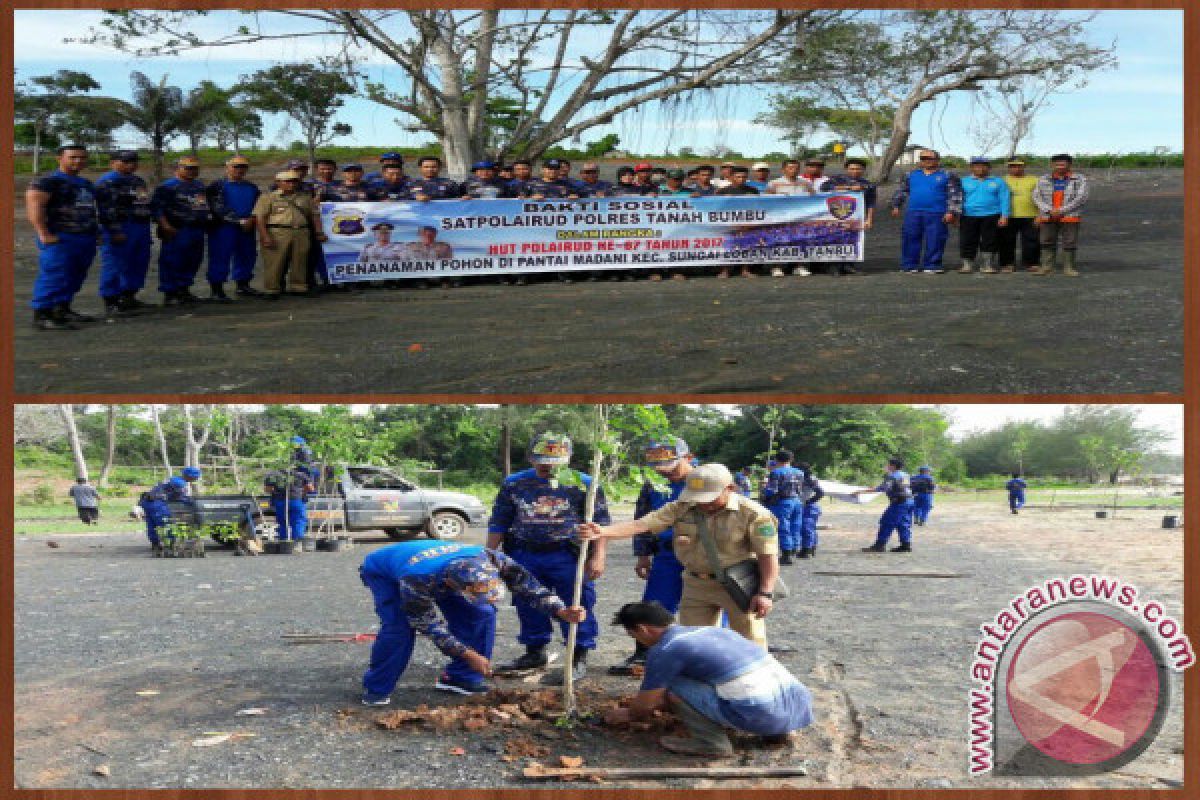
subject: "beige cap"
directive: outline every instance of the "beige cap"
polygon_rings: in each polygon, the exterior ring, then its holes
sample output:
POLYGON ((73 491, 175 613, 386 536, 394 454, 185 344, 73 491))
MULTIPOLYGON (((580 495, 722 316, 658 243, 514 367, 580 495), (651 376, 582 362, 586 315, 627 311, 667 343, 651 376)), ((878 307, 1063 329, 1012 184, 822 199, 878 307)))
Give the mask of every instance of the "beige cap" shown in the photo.
POLYGON ((760 170, 764 169, 769 170, 771 167, 769 163, 760 161, 753 164, 751 168, 753 170, 760 170))
POLYGON ((287 170, 276 173, 275 178, 276 181, 294 180, 300 181, 301 177, 297 172, 290 170, 287 170))
POLYGON ((694 469, 687 475, 684 489, 678 498, 679 502, 700 503, 707 503, 716 499, 728 487, 734 482, 729 469, 720 464, 708 463, 694 469))

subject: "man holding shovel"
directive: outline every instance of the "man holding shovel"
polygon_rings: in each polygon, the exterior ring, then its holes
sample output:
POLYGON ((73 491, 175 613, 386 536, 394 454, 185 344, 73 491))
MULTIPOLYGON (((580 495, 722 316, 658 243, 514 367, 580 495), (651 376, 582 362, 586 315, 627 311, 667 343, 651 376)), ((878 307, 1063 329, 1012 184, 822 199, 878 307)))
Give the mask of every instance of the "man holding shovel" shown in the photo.
MULTIPOLYGON (((575 530, 585 519, 586 496, 593 477, 567 468, 572 454, 572 441, 563 434, 543 433, 532 442, 528 455, 533 468, 506 477, 497 495, 489 522, 487 548, 500 549, 560 597, 573 597, 579 548, 575 530)), ((543 669, 550 661, 545 649, 553 637, 552 625, 547 616, 522 597, 513 598, 520 622, 518 640, 527 651, 513 662, 500 668, 501 672, 520 672, 543 669)), ((606 552, 602 541, 587 554, 580 604, 589 613, 578 629, 572 665, 573 680, 581 680, 586 672, 587 652, 595 648, 599 628, 592 614, 596 598, 594 581, 604 573, 606 552)), ((594 519, 603 524, 611 521, 603 491, 597 486, 594 519)), ((561 625, 564 640, 568 633, 568 624, 561 625)))
POLYGON ((538 614, 557 617, 566 624, 583 622, 589 616, 583 607, 569 607, 513 560, 499 552, 474 545, 422 540, 403 542, 383 547, 367 556, 360 570, 361 581, 371 590, 381 624, 372 649, 369 667, 363 678, 363 705, 389 705, 391 692, 407 666, 414 648, 414 631, 429 637, 441 652, 452 659, 435 683, 436 690, 467 695, 488 691, 484 679, 491 674, 490 659, 495 633, 495 605, 503 598, 505 586, 538 614))

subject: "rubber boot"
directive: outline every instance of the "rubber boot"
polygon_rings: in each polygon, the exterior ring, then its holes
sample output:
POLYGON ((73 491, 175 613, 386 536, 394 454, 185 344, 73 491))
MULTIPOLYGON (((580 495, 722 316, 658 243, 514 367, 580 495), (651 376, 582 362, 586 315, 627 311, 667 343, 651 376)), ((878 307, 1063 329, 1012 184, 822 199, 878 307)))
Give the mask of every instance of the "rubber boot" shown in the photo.
POLYGON ((734 752, 732 744, 722 725, 708 718, 682 700, 671 698, 670 703, 672 712, 688 729, 690 737, 663 737, 659 742, 664 748, 673 752, 688 755, 715 757, 731 756, 734 752))
POLYGON ((980 259, 982 265, 981 272, 987 274, 995 274, 997 271, 993 263, 996 257, 995 253, 982 253, 980 259))
POLYGON ((213 302, 226 303, 233 302, 226 293, 222 282, 210 282, 210 286, 211 294, 209 299, 213 302))
POLYGON ((779 562, 782 565, 790 565, 794 563, 792 557, 793 551, 789 550, 783 550, 780 555, 779 562))
POLYGON ((123 293, 121 297, 122 305, 128 310, 135 311, 152 307, 152 305, 144 302, 137 298, 135 290, 123 293))
POLYGON ((812 557, 812 549, 808 548, 801 548, 798 553, 798 558, 803 559, 808 559, 812 557))
POLYGON ((252 297, 261 297, 264 293, 254 288, 250 285, 250 281, 238 281, 237 286, 236 293, 241 296, 252 297))
POLYGON ((1077 254, 1075 250, 1063 250, 1063 275, 1070 277, 1079 277, 1080 273, 1076 270, 1076 256, 1077 254))
POLYGON ((908 553, 912 551, 911 543, 907 542, 903 542, 898 546, 891 549, 891 552, 896 553, 908 553))
POLYGON ((513 661, 497 668, 496 672, 525 672, 544 668, 550 662, 543 646, 527 646, 525 653, 513 661))
POLYGON ((974 259, 963 258, 962 265, 957 271, 959 274, 969 274, 973 272, 974 268, 974 259))
POLYGON ((79 313, 71 309, 69 304, 64 303, 56 307, 55 311, 56 315, 72 323, 77 324, 92 323, 98 321, 98 317, 79 313))
POLYGON ((886 546, 883 544, 877 543, 867 547, 861 549, 862 552, 867 552, 882 553, 886 551, 886 546))
POLYGON ((1055 253, 1052 248, 1042 252, 1040 258, 1040 268, 1034 274, 1041 276, 1047 276, 1053 274, 1055 266, 1055 253))

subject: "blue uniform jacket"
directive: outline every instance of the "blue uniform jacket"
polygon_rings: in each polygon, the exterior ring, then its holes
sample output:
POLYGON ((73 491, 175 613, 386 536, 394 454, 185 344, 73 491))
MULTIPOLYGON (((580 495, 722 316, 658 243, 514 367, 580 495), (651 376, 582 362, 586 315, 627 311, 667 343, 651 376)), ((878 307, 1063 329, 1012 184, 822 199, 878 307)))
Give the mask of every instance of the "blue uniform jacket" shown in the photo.
POLYGON ((50 195, 46 208, 46 220, 51 233, 94 234, 98 232, 98 217, 95 188, 90 180, 77 176, 71 176, 57 169, 50 174, 38 177, 31 182, 31 188, 50 195))
POLYGON ((901 470, 897 470, 886 474, 884 480, 874 490, 885 493, 892 504, 903 503, 912 500, 912 491, 909 475, 901 470))
POLYGON ((172 227, 206 227, 211 219, 211 210, 207 198, 205 185, 199 180, 186 181, 175 177, 166 181, 154 190, 151 200, 152 213, 156 219, 164 215, 172 227))
MULTIPOLYGON (((533 468, 513 474, 504 480, 495 499, 489 523, 489 533, 503 535, 517 544, 524 542, 541 545, 573 542, 575 528, 584 521, 586 487, 590 485, 591 476, 576 472, 581 485, 552 485, 550 480, 539 478, 533 468)), ((603 489, 598 487, 593 521, 606 526, 611 520, 603 489)))
POLYGON ((963 214, 967 216, 989 216, 998 214, 1005 217, 1012 216, 1011 193, 1006 182, 1000 177, 991 176, 981 179, 968 175, 961 180, 963 195, 963 214))
POLYGON ((429 637, 442 653, 453 658, 466 653, 469 648, 452 635, 437 612, 436 600, 456 592, 445 580, 444 573, 447 566, 456 559, 484 554, 497 569, 500 578, 514 595, 520 596, 550 616, 556 613, 566 605, 547 588, 538 583, 529 572, 503 553, 475 545, 422 541, 409 541, 383 547, 367 556, 361 568, 362 572, 396 580, 403 610, 413 629, 429 637))
POLYGON ((252 216, 254 207, 261 193, 260 189, 254 184, 247 181, 233 181, 223 178, 210 183, 206 190, 207 201, 214 219, 224 223, 235 224, 252 216))
POLYGON ((547 181, 540 179, 534 179, 525 183, 520 196, 527 198, 536 195, 552 199, 559 199, 579 194, 576 188, 566 181, 560 180, 547 181))
POLYGON ((933 494, 936 490, 936 484, 932 475, 923 475, 919 474, 911 477, 910 484, 911 489, 914 494, 933 494))
POLYGON ((470 177, 462 184, 463 196, 470 199, 496 199, 510 197, 510 182, 499 178, 487 180, 476 177, 470 177))
POLYGON ((146 181, 136 174, 123 174, 114 170, 106 173, 98 179, 95 185, 96 200, 101 224, 111 232, 118 232, 124 223, 138 223, 149 224, 152 218, 150 206, 150 194, 146 181))
POLYGON ((1011 493, 1023 492, 1028 487, 1025 480, 1018 478, 1009 480, 1006 484, 1006 489, 1011 493))
POLYGON ((414 197, 419 194, 426 196, 432 199, 452 199, 461 197, 463 193, 462 188, 459 184, 449 179, 441 177, 436 177, 431 179, 421 178, 415 179, 409 184, 411 193, 414 197))
POLYGON ((917 212, 950 213, 961 214, 962 202, 962 187, 960 179, 953 173, 940 169, 928 175, 919 167, 905 176, 892 199, 891 206, 898 209, 907 202, 909 211, 917 212))
POLYGON ((777 467, 770 472, 763 493, 763 498, 768 502, 773 502, 800 497, 802 485, 804 481, 804 472, 789 465, 777 467))
MULTIPOLYGON (((686 481, 669 482, 665 491, 647 480, 643 485, 635 504, 634 517, 639 518, 662 507, 668 503, 677 500, 686 485, 686 481)), ((636 556, 654 555, 660 552, 671 551, 673 544, 673 529, 669 528, 657 534, 650 533, 638 534, 633 537, 633 551, 636 556)))

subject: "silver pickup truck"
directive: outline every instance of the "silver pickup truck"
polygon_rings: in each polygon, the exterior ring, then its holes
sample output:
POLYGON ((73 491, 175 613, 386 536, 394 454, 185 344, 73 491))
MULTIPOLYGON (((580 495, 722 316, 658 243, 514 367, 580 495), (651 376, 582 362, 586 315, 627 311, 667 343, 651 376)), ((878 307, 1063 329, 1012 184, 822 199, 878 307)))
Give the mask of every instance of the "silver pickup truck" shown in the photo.
MULTIPOLYGON (((307 503, 310 533, 318 534, 326 520, 349 533, 381 529, 394 539, 412 538, 423 533, 433 539, 456 539, 465 533, 469 525, 480 525, 486 522, 489 510, 475 497, 464 493, 423 488, 387 468, 355 465, 327 465, 322 468, 322 478, 318 483, 318 493, 310 497, 307 503)), ((269 500, 263 500, 259 506, 273 523, 273 513, 269 500)))

